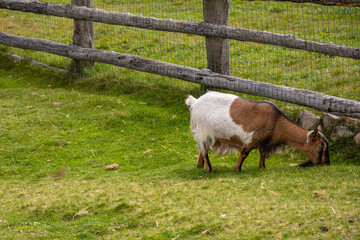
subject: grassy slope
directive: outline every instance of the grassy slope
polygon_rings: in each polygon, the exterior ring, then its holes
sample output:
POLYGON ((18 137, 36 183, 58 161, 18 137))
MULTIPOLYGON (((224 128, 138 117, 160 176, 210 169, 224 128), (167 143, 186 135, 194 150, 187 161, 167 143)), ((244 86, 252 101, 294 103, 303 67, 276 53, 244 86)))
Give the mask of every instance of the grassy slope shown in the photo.
MULTIPOLYGON (((196 167, 196 148, 188 127, 188 111, 183 103, 188 91, 158 87, 156 92, 146 88, 124 88, 120 84, 105 85, 101 80, 94 80, 85 85, 79 80, 70 85, 66 76, 20 63, 15 63, 2 55, 0 66, 0 137, 0 239, 62 239, 66 238, 77 239, 136 239, 186 239, 197 238, 232 239, 236 238, 253 239, 275 238, 308 239, 360 238, 360 196, 359 165, 331 146, 332 166, 303 169, 291 169, 288 164, 304 161, 304 155, 289 148, 267 161, 267 170, 263 171, 257 168, 258 154, 255 150, 245 162, 242 173, 236 175, 232 170, 237 156, 221 157, 211 156, 215 172, 211 175, 196 167), (106 171, 105 166, 115 162, 121 166, 115 171, 106 171), (73 218, 82 209, 88 211, 87 215, 73 218)), ((133 73, 132 79, 140 76, 152 79, 153 75, 140 75, 133 73)), ((286 111, 291 111, 283 105, 279 105, 286 111)))

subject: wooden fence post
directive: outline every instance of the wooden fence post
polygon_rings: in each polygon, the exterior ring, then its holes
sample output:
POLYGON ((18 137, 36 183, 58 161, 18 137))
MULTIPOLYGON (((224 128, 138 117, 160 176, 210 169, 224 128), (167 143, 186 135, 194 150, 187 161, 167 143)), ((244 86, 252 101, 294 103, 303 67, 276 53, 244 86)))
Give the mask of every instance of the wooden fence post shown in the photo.
MULTIPOLYGON (((81 47, 94 49, 94 26, 92 21, 87 21, 74 19, 73 45, 81 46, 81 47)), ((81 73, 84 67, 89 66, 91 66, 95 63, 91 61, 85 61, 73 59, 72 70, 72 71, 77 73, 81 73)), ((93 0, 71 0, 71 4, 79 6, 85 6, 89 8, 93 8, 93 0)))
MULTIPOLYGON (((229 40, 230 39, 226 39, 214 37, 206 37, 207 64, 209 69, 214 72, 227 75, 231 75, 230 66, 229 40)), ((215 24, 228 25, 229 23, 228 18, 229 14, 229 10, 230 0, 203 0, 203 9, 204 21, 208 23, 215 24)))

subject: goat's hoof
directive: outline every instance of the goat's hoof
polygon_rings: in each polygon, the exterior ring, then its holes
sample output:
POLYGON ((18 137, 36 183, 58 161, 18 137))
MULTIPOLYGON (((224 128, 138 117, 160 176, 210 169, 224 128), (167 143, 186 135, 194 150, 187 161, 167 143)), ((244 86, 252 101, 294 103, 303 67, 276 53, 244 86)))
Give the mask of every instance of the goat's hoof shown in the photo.
POLYGON ((204 165, 197 165, 197 168, 204 168, 204 165))
POLYGON ((288 166, 293 167, 299 167, 299 164, 291 164, 288 166))

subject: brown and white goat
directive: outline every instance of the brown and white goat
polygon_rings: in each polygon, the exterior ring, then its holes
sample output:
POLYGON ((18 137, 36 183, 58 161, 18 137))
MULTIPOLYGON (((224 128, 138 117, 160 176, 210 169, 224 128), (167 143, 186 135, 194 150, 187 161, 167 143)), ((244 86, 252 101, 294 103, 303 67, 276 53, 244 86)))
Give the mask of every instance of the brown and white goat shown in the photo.
POLYGON ((208 151, 212 151, 219 155, 228 154, 234 152, 241 152, 240 157, 235 166, 235 171, 239 172, 245 159, 251 150, 258 148, 260 152, 260 157, 259 168, 265 168, 265 159, 269 157, 278 149, 283 145, 290 145, 300 150, 306 155, 307 161, 301 164, 291 165, 293 166, 304 167, 316 165, 330 165, 328 142, 325 136, 316 129, 309 131, 299 126, 283 114, 274 103, 263 101, 260 102, 247 100, 234 95, 210 91, 203 95, 198 100, 191 95, 186 99, 186 103, 190 108, 191 127, 192 133, 198 145, 199 155, 197 167, 202 168, 205 160, 207 170, 212 173, 212 167, 209 160, 208 151))

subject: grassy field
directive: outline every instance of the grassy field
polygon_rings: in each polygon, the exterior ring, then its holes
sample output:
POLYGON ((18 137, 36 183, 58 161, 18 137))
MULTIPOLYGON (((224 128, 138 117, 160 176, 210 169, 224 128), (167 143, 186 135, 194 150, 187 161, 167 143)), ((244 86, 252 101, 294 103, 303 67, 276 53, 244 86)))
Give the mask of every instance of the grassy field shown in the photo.
MULTIPOLYGON (((215 174, 209 174, 203 169, 196 169, 196 146, 189 129, 187 109, 183 102, 188 93, 199 95, 198 91, 157 86, 155 91, 148 87, 126 87, 117 83, 104 85, 103 81, 97 79, 75 80, 55 72, 38 68, 26 63, 17 63, 5 56, 0 57, 0 71, 0 239, 7 239, 334 239, 360 239, 360 170, 359 151, 331 142, 331 166, 295 169, 288 166, 292 163, 299 163, 305 159, 303 154, 290 148, 268 160, 266 170, 257 169, 259 153, 254 151, 245 162, 241 173, 237 174, 232 171, 238 156, 218 157, 211 155, 215 174), (104 168, 111 163, 119 164, 118 170, 108 171, 104 168)), ((280 107, 290 116, 299 110, 280 103, 280 107)), ((150 79, 154 75, 145 75, 150 79)))

